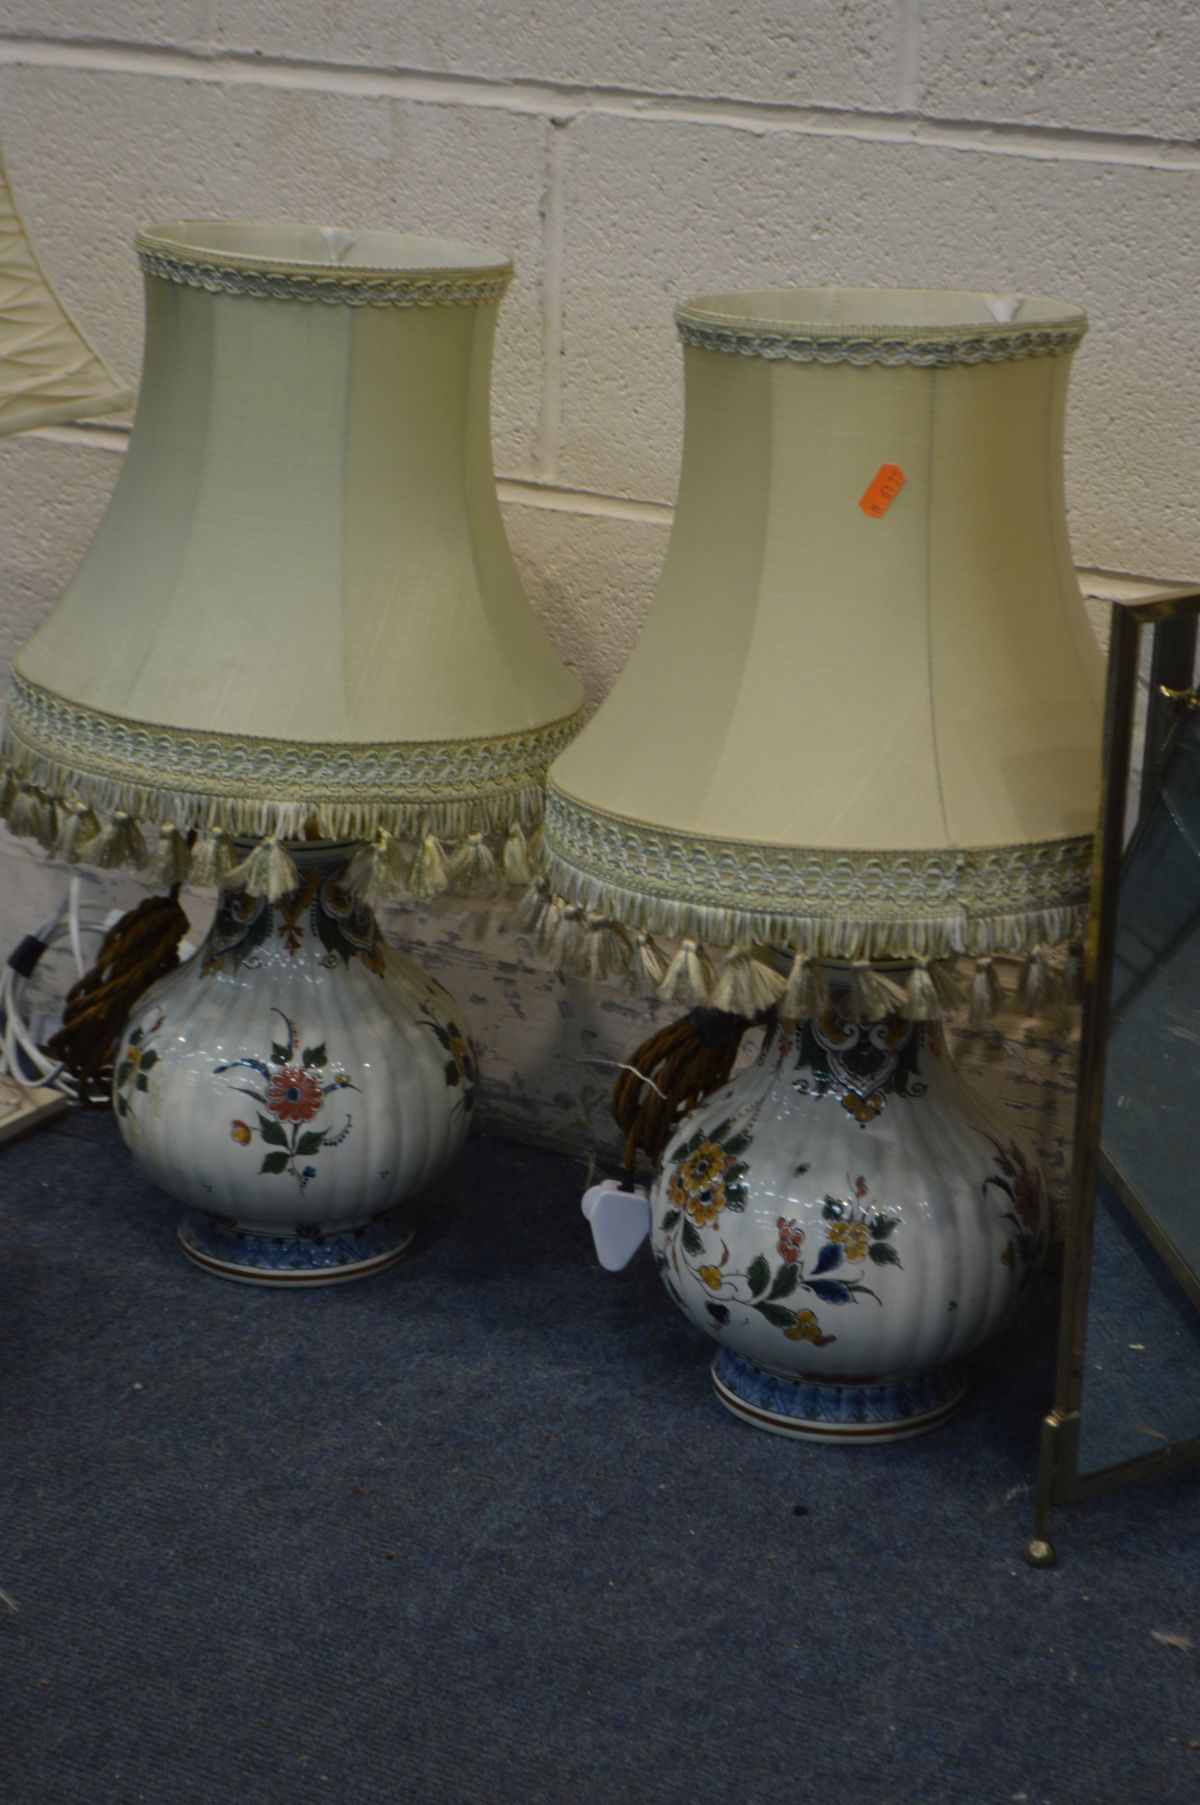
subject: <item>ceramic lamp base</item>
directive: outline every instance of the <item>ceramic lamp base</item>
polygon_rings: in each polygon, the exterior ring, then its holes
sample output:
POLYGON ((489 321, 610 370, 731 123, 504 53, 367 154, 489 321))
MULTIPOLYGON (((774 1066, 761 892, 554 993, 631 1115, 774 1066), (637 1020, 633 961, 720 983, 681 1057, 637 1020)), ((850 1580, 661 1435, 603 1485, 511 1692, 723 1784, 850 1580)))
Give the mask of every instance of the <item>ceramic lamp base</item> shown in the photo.
POLYGON ((247 1282, 297 1288, 369 1276, 401 1258, 413 1236, 403 1206, 442 1172, 464 1139, 475 1094, 475 1057, 459 1008, 445 990, 384 940, 373 914, 342 887, 350 847, 312 842, 292 848, 300 885, 274 904, 233 892, 222 892, 208 937, 195 956, 149 989, 135 1007, 120 1042, 114 1076, 114 1103, 119 1129, 143 1172, 189 1208, 179 1236, 186 1255, 206 1272, 247 1282))
POLYGON ((795 1026, 770 1021, 758 1058, 682 1120, 667 1145, 651 1196, 651 1245, 661 1278, 676 1305, 720 1345, 713 1379, 721 1402, 747 1422, 781 1434, 843 1443, 881 1441, 923 1432, 950 1417, 965 1391, 962 1362, 1010 1319, 1042 1257, 1049 1227, 1044 1184, 1021 1135, 957 1076, 937 1023, 861 1017, 837 990, 827 1011, 795 1026))
POLYGON ((415 1231, 404 1211, 391 1211, 360 1226, 323 1235, 254 1233, 194 1210, 184 1216, 177 1234, 184 1253, 205 1271, 242 1283, 295 1288, 342 1283, 378 1272, 397 1262, 408 1252, 415 1231))
POLYGON ((711 1368, 714 1391, 724 1407, 754 1427, 795 1438, 826 1442, 873 1443, 901 1439, 930 1431, 948 1420, 959 1407, 969 1386, 962 1366, 946 1366, 918 1376, 871 1384, 832 1384, 790 1379, 768 1374, 727 1347, 718 1351, 711 1368))

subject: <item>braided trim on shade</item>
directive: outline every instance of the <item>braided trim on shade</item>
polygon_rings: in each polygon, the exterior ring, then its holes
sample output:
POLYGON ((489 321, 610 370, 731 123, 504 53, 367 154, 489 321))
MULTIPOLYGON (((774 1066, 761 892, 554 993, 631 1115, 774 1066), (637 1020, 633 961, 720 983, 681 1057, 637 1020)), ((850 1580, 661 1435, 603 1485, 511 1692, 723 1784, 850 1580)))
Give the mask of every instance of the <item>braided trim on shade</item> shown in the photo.
POLYGON ((580 729, 583 709, 544 726, 507 735, 467 740, 371 744, 300 744, 129 721, 75 704, 14 673, 0 758, 16 777, 54 795, 73 794, 102 811, 120 808, 153 821, 170 820, 181 826, 222 824, 235 834, 290 830, 294 818, 302 823, 314 811, 346 819, 334 837, 371 832, 396 814, 423 819, 439 810, 464 822, 496 805, 498 826, 512 815, 511 802, 532 786, 540 789, 547 767, 580 729))
POLYGON ((146 273, 186 286, 256 298, 319 302, 337 305, 410 308, 452 305, 480 305, 501 298, 509 284, 511 272, 484 271, 475 277, 462 272, 381 272, 376 276, 359 268, 343 273, 336 269, 271 271, 231 267, 165 254, 137 241, 138 262, 146 273))
POLYGON ((373 903, 398 890, 429 898, 447 889, 482 896, 529 877, 530 837, 540 828, 547 766, 582 724, 582 710, 542 728, 493 739, 375 746, 295 745, 137 725, 75 706, 14 675, 7 723, 0 744, 0 813, 14 833, 30 835, 72 863, 143 866, 174 881, 251 883, 283 862, 275 852, 287 842, 309 839, 360 843, 364 851, 351 862, 350 888, 373 903), (258 848, 235 869, 234 841, 258 848))
POLYGON ((594 809, 567 797, 550 782, 547 787, 541 865, 554 892, 571 903, 633 929, 724 947, 748 943, 777 946, 827 960, 943 960, 963 954, 1021 953, 1076 938, 1081 933, 1090 880, 1091 837, 993 847, 938 851, 823 851, 711 839, 658 829, 594 809))
POLYGON ((998 363, 1037 356, 1054 356, 1073 351, 1085 333, 1087 323, 1005 332, 990 329, 975 336, 853 336, 849 331, 829 334, 769 327, 723 326, 688 317, 680 311, 675 321, 682 343, 704 349, 799 363, 936 367, 998 363))

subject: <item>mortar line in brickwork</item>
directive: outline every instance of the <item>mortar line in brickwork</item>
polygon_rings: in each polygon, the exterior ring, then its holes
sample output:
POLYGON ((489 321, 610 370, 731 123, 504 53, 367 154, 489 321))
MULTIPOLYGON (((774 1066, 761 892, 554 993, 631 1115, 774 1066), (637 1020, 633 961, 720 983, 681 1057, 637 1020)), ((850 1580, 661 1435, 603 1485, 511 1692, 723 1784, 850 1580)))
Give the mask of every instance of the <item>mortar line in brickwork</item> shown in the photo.
POLYGON ((428 104, 471 106, 529 115, 593 114, 639 121, 700 124, 760 133, 839 137, 870 142, 915 143, 948 149, 1035 159, 1116 163, 1178 171, 1200 168, 1200 141, 1137 132, 1117 133, 1063 125, 1043 125, 983 119, 920 116, 917 112, 807 106, 662 93, 634 89, 366 67, 316 59, 302 60, 220 49, 147 46, 113 40, 55 40, 0 33, 0 67, 35 67, 172 77, 229 85, 243 84, 428 104))
POLYGON ((564 137, 569 121, 556 117, 549 119, 546 130, 544 183, 541 204, 542 236, 541 294, 543 327, 542 364, 542 391, 537 434, 537 461, 539 477, 555 478, 558 473, 561 434, 563 325, 564 317, 566 200, 567 174, 564 137))

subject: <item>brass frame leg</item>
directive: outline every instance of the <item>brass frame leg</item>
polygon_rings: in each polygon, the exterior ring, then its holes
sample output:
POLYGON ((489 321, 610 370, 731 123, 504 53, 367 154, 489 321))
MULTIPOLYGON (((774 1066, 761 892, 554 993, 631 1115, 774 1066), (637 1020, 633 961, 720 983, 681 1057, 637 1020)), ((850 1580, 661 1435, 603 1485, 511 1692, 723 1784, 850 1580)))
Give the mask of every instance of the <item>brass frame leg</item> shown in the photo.
POLYGON ((1055 1502, 1066 1502, 1062 1480, 1065 1475, 1068 1485, 1076 1470, 1080 1420, 1077 1412, 1065 1413, 1053 1410, 1043 1419, 1036 1493, 1033 1535, 1023 1551, 1025 1560, 1036 1568, 1047 1568, 1056 1564, 1057 1552, 1051 1537, 1052 1515, 1055 1502))

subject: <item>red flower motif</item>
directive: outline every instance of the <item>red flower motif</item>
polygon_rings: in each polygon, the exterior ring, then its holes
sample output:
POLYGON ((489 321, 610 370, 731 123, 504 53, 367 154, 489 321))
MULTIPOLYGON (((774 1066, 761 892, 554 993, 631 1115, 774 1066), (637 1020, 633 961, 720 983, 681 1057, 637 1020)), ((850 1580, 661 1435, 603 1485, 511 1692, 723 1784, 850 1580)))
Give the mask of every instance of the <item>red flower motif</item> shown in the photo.
POLYGON ((794 1264, 798 1259, 804 1238, 804 1231, 792 1220, 781 1218, 776 1219, 779 1232, 777 1251, 787 1264, 794 1264))
POLYGON ((309 1072, 302 1068, 285 1068, 269 1078, 266 1095, 267 1107, 274 1116, 285 1122, 300 1122, 309 1120, 321 1106, 323 1099, 321 1087, 309 1072))

